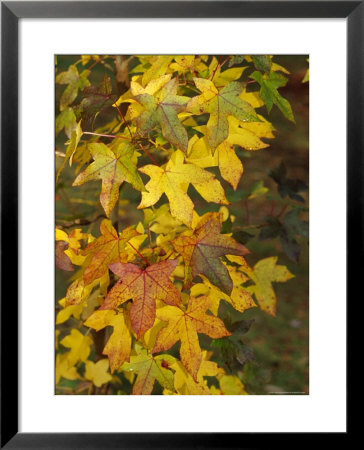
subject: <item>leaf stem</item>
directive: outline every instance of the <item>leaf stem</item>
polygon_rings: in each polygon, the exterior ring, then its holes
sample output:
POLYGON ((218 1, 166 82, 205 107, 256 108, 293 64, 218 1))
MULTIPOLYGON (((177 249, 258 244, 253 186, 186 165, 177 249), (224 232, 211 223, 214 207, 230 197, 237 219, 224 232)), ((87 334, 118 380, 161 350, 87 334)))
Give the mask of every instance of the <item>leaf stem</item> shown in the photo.
POLYGON ((288 206, 287 204, 283 206, 283 207, 276 217, 278 219, 283 215, 286 210, 288 206))
POLYGON ((132 139, 133 137, 133 136, 130 129, 128 124, 126 120, 124 115, 119 107, 115 102, 114 105, 117 109, 127 128, 132 139))
POLYGON ((155 165, 160 166, 160 165, 150 153, 143 147, 141 143, 138 143, 139 146, 148 157, 152 160, 155 165))
POLYGON ((129 241, 128 244, 128 245, 133 248, 134 251, 146 262, 149 267, 150 265, 150 264, 148 260, 133 246, 129 241))
POLYGON ((120 136, 114 135, 104 134, 92 132, 89 132, 83 131, 82 134, 93 135, 104 137, 107 137, 116 139, 121 138, 119 139, 124 139, 130 141, 130 139, 124 136, 120 136))

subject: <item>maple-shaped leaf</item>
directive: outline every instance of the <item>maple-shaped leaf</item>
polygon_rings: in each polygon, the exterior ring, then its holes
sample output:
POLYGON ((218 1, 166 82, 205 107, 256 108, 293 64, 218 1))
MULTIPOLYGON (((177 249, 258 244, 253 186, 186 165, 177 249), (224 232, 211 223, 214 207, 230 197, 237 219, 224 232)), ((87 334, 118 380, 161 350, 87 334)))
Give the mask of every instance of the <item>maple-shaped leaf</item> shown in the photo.
POLYGON ((86 268, 83 275, 84 284, 86 285, 97 279, 102 277, 108 270, 109 264, 125 261, 127 260, 127 254, 124 250, 125 246, 130 239, 140 234, 136 230, 131 227, 126 228, 118 235, 110 220, 104 219, 100 225, 101 236, 96 239, 88 245, 83 252, 86 255, 92 255, 92 258, 89 264, 86 268))
POLYGON ((78 71, 76 65, 71 65, 66 72, 59 73, 56 77, 56 84, 67 84, 66 88, 63 92, 60 99, 60 111, 64 110, 76 99, 79 88, 81 90, 90 85, 90 82, 88 81, 88 77, 91 72, 89 70, 85 70, 80 73, 78 71))
POLYGON ((86 361, 85 366, 85 372, 84 377, 88 380, 92 381, 95 386, 99 387, 108 382, 112 380, 110 373, 108 373, 109 364, 107 359, 101 359, 95 363, 92 361, 86 361))
POLYGON ((165 354, 154 356, 148 352, 139 345, 136 345, 136 355, 130 356, 130 362, 123 365, 122 370, 126 372, 135 372, 138 374, 132 390, 132 395, 151 395, 154 385, 156 379, 162 387, 174 391, 173 372, 168 368, 176 362, 176 359, 170 355, 165 354))
POLYGON ((192 74, 198 72, 202 72, 206 70, 207 66, 203 62, 201 57, 197 57, 194 55, 177 55, 173 57, 175 62, 174 62, 169 65, 169 68, 181 74, 185 74, 187 72, 191 72, 192 74))
POLYGON ((85 122, 92 121, 96 118, 97 114, 106 108, 109 107, 115 103, 117 99, 117 95, 112 94, 112 89, 111 80, 109 76, 105 75, 103 79, 98 87, 93 86, 89 86, 85 88, 82 92, 83 99, 79 105, 74 108, 76 115, 78 119, 82 117, 85 122))
POLYGON ((241 177, 243 173, 243 166, 240 160, 235 153, 234 146, 227 141, 227 140, 218 146, 213 156, 208 145, 205 137, 199 139, 195 134, 189 142, 187 163, 188 161, 202 168, 218 166, 222 177, 228 182, 230 183, 234 190, 236 190, 241 177))
POLYGON ((116 263, 109 266, 110 268, 120 279, 109 292, 100 310, 113 309, 131 298, 133 301, 130 311, 131 324, 139 339, 148 329, 152 327, 155 319, 156 307, 156 299, 161 300, 170 305, 178 305, 181 301, 180 293, 169 278, 177 265, 178 260, 165 260, 158 263, 150 265, 144 270, 135 264, 127 263, 116 263))
POLYGON ((65 109, 56 117, 55 124, 55 131, 56 137, 63 128, 68 138, 71 138, 72 132, 73 132, 77 125, 76 117, 72 108, 70 107, 69 107, 65 109))
POLYGON ((64 231, 56 227, 55 233, 56 247, 55 253, 56 259, 56 266, 63 270, 72 271, 74 270, 72 263, 77 263, 80 256, 80 251, 81 245, 79 241, 88 237, 88 234, 82 233, 82 229, 74 229, 68 234, 64 231))
POLYGON ((120 142, 111 149, 103 143, 91 143, 86 146, 95 161, 87 167, 86 170, 79 174, 73 183, 73 186, 78 186, 90 181, 102 179, 102 187, 100 195, 100 202, 107 216, 109 217, 119 198, 119 191, 121 184, 125 181, 129 182, 136 189, 140 191, 145 191, 143 183, 137 171, 137 167, 133 159, 135 150, 134 146, 127 142, 120 142))
POLYGON ((214 315, 218 314, 219 305, 221 300, 224 300, 231 304, 237 311, 242 312, 248 309, 256 306, 256 305, 249 292, 244 288, 240 286, 249 279, 249 278, 232 266, 227 266, 228 271, 233 283, 233 289, 230 296, 226 294, 209 282, 207 278, 200 274, 200 275, 204 283, 198 283, 192 286, 191 291, 191 295, 195 296, 202 295, 206 295, 210 298, 211 302, 210 310, 214 315))
POLYGON ((187 151, 188 139, 187 132, 182 124, 179 120, 177 114, 184 110, 189 98, 177 95, 178 84, 177 79, 172 79, 162 88, 158 97, 146 93, 135 96, 135 100, 142 105, 145 109, 138 117, 136 121, 138 133, 142 136, 148 135, 153 128, 159 123, 161 127, 163 136, 171 143, 185 152, 187 151))
POLYGON ((81 361, 85 362, 90 354, 90 347, 93 342, 90 336, 86 336, 76 329, 72 329, 70 334, 63 338, 60 342, 63 346, 72 349, 67 354, 69 366, 74 366, 77 361, 81 361))
POLYGON ((193 164, 184 164, 184 156, 182 152, 176 151, 172 155, 169 161, 165 167, 159 167, 155 165, 148 165, 138 169, 142 172, 148 175, 151 179, 146 185, 147 192, 142 192, 142 200, 137 209, 145 208, 153 205, 159 200, 163 193, 165 193, 169 201, 172 216, 189 226, 191 225, 193 216, 194 205, 187 193, 189 183, 192 183, 195 188, 206 201, 221 204, 229 204, 222 187, 220 183, 213 174, 193 164))
POLYGON ((174 386, 178 394, 183 395, 210 395, 210 391, 208 387, 207 382, 204 378, 205 376, 216 377, 221 370, 218 366, 216 362, 210 361, 207 360, 207 352, 203 350, 201 364, 197 376, 197 380, 196 382, 190 374, 181 363, 180 361, 176 361, 171 367, 175 371, 174 378, 174 386))
POLYGON ((167 306, 162 308, 157 311, 157 317, 168 324, 158 333, 155 345, 152 351, 154 353, 165 351, 172 347, 177 341, 181 340, 180 355, 182 363, 195 380, 197 382, 197 376, 202 360, 202 353, 199 342, 198 333, 203 333, 215 339, 230 335, 231 334, 225 327, 223 322, 219 318, 205 313, 209 308, 211 303, 207 296, 198 298, 190 297, 187 310, 186 311, 174 306, 167 306))
MULTIPOLYGON (((173 60, 173 56, 169 55, 160 55, 156 56, 146 56, 148 67, 149 68, 141 70, 144 72, 142 78, 142 85, 145 86, 151 81, 162 76, 167 72, 169 64, 173 60)), ((141 59, 140 57, 137 58, 141 59)))
POLYGON ((81 122, 77 123, 76 127, 72 132, 70 140, 66 150, 66 152, 61 165, 57 172, 56 178, 56 182, 58 180, 59 176, 64 168, 68 160, 70 167, 72 164, 73 156, 76 151, 78 145, 82 135, 81 122))
POLYGON ((172 241, 172 244, 175 249, 183 258, 185 265, 185 277, 184 282, 185 288, 190 287, 193 279, 196 275, 201 274, 205 275, 210 282, 216 286, 227 295, 231 294, 233 287, 233 283, 226 267, 219 258, 225 255, 238 255, 242 256, 248 254, 249 250, 244 246, 235 241, 232 237, 220 233, 222 217, 220 213, 207 213, 201 218, 193 232, 187 231, 172 241))
POLYGON ((244 86, 238 82, 231 82, 219 91, 211 80, 199 78, 194 78, 195 85, 202 93, 201 95, 191 98, 187 105, 186 110, 194 114, 210 113, 210 117, 207 123, 207 137, 209 145, 213 151, 229 136, 229 129, 228 116, 234 116, 238 119, 244 122, 260 122, 259 118, 250 104, 238 97, 244 86))
POLYGON ((245 391, 245 387, 239 378, 235 375, 223 375, 219 380, 220 388, 222 396, 223 395, 247 395, 249 394, 245 391))
POLYGON ((105 347, 104 348, 102 353, 108 356, 109 360, 111 374, 120 367, 125 361, 129 361, 131 346, 131 337, 129 329, 126 323, 124 314, 120 312, 116 312, 112 310, 97 310, 87 319, 84 325, 93 328, 98 331, 108 326, 113 327, 113 332, 110 336, 105 347))
POLYGON ((72 366, 70 368, 69 361, 69 357, 68 353, 60 354, 59 352, 56 357, 55 374, 55 383, 58 384, 58 383, 62 377, 69 380, 74 380, 79 379, 81 378, 77 371, 76 367, 72 366))
POLYGON ((266 106, 269 113, 271 110, 274 103, 277 106, 286 118, 292 122, 295 123, 294 117, 290 103, 278 92, 278 88, 284 86, 287 82, 287 78, 280 74, 273 72, 264 75, 260 72, 256 71, 249 77, 257 81, 261 87, 260 91, 260 95, 266 106))
MULTIPOLYGON (((285 282, 294 277, 294 275, 288 270, 286 266, 276 264, 279 257, 269 257, 259 261, 254 265, 253 269, 245 262, 240 266, 240 270, 247 274, 249 278, 256 284, 245 287, 247 291, 255 295, 257 301, 261 309, 271 315, 276 316, 276 308, 277 300, 275 292, 272 285, 272 282, 285 282)), ((228 258, 235 262, 240 262, 236 259, 228 258)))

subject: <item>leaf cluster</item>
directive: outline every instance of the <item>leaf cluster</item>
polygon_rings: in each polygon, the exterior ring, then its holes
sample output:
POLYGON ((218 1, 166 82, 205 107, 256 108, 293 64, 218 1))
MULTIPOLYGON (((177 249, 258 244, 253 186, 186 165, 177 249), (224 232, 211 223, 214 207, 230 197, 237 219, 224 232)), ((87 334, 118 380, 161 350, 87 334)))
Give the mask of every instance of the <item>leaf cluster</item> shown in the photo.
MULTIPOLYGON (((233 199, 226 194, 228 183, 233 194, 239 195, 238 186, 244 170, 240 151, 253 153, 268 148, 276 130, 261 111, 263 105, 269 113, 275 104, 289 121, 294 121, 292 108, 278 90, 288 82, 286 69, 274 63, 271 56, 230 56, 225 58, 201 55, 169 56, 132 56, 121 60, 115 56, 84 55, 65 71, 57 74, 56 83, 66 87, 60 96, 59 113, 56 118, 56 133, 65 132, 63 161, 59 165, 57 177, 62 177, 65 164, 75 168, 72 190, 92 182, 99 192, 99 205, 91 204, 96 220, 88 219, 89 227, 78 228, 76 223, 56 226, 56 263, 58 268, 72 274, 66 294, 58 303, 56 343, 56 383, 62 393, 65 381, 77 384, 77 393, 188 394, 247 394, 241 379, 244 365, 253 358, 253 351, 241 340, 254 321, 240 317, 248 309, 259 308, 273 317, 278 309, 273 283, 288 281, 294 275, 284 266, 277 264, 277 257, 264 258, 252 265, 248 261, 251 252, 244 245, 247 232, 233 229, 234 218, 227 208, 233 199), (121 218, 124 204, 143 212, 143 219, 127 225, 121 218), (221 302, 231 305, 240 320, 231 323, 221 320, 221 302), (128 82, 128 89, 118 93, 114 87, 122 75, 128 82), (101 83, 90 83, 91 75, 98 68, 104 71, 101 83), (124 189, 129 189, 130 199, 123 196, 124 189), (79 65, 89 67, 80 71, 79 65)), ((260 234, 261 239, 280 237, 282 244, 294 259, 298 259, 295 238, 297 234, 307 235, 307 224, 298 218, 299 210, 293 210, 281 221, 270 216, 260 234)), ((303 185, 288 179, 283 166, 270 174, 279 185, 279 193, 298 200, 303 185)), ((259 181, 245 197, 244 201, 266 195, 267 188, 259 181)))

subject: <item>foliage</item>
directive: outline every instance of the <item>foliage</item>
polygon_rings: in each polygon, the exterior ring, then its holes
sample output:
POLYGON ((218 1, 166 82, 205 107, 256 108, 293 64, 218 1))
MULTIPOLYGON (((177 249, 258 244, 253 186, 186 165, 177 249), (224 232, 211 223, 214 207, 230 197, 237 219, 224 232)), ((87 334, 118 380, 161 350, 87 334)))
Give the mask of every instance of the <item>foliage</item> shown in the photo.
MULTIPOLYGON (((285 283, 294 276, 286 266, 278 264, 278 256, 258 259, 249 249, 249 241, 256 236, 261 240, 279 238, 283 249, 292 260, 297 261, 300 253, 299 236, 308 237, 308 223, 300 218, 301 209, 293 205, 283 218, 269 214, 262 224, 251 226, 247 208, 246 227, 241 227, 229 209, 230 204, 244 204, 266 196, 269 190, 260 179, 246 192, 238 186, 244 171, 242 154, 266 150, 277 133, 268 116, 274 105, 292 123, 295 119, 290 103, 278 90, 288 83, 288 71, 273 61, 273 56, 131 56, 127 58, 116 56, 84 55, 63 71, 58 68, 63 59, 58 56, 56 78, 58 97, 56 121, 57 149, 57 201, 67 183, 72 192, 82 189, 83 197, 77 200, 80 214, 71 202, 72 217, 56 218, 56 266, 70 276, 67 292, 57 305, 56 362, 57 393, 122 394, 248 394, 243 382, 244 365, 254 359, 254 351, 241 340, 255 321, 245 319, 244 312, 255 307, 272 316, 277 315, 277 298, 274 283, 285 283), (66 166, 74 178, 69 184, 66 166)), ((284 163, 270 172, 281 196, 302 203, 305 183, 288 178, 284 163)))

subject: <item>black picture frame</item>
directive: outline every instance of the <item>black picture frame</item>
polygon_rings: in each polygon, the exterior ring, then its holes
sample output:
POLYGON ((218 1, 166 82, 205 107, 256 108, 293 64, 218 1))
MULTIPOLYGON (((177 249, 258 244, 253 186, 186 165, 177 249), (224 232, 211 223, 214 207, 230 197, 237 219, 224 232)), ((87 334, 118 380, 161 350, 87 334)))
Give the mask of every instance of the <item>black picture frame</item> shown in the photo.
MULTIPOLYGON (((272 438, 276 439, 281 447, 298 438, 297 433, 85 433, 18 433, 18 328, 8 317, 18 317, 18 272, 13 268, 18 266, 18 243, 16 237, 18 233, 18 24, 20 18, 236 18, 347 18, 347 73, 348 77, 347 96, 347 300, 351 291, 362 292, 358 285, 363 273, 363 262, 358 263, 353 252, 363 254, 363 181, 364 105, 364 1, 197 1, 193 2, 129 1, 98 1, 85 3, 80 1, 30 2, 15 2, 1 2, 1 281, 1 414, 1 448, 12 449, 104 449, 175 448, 215 449, 271 447, 272 438)), ((300 446, 313 437, 311 433, 304 433, 299 438, 300 446)), ((327 443, 327 436, 315 433, 315 445, 320 437, 327 443)), ((348 438, 348 432, 336 434, 335 439, 348 438)))

